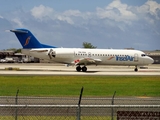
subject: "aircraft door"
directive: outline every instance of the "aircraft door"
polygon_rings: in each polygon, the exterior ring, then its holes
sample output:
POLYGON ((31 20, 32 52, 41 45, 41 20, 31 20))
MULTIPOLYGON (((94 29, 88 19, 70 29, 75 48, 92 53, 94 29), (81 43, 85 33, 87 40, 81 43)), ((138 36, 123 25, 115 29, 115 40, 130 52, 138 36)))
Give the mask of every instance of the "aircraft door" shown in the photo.
POLYGON ((134 55, 134 62, 138 62, 138 54, 136 52, 134 55))
POLYGON ((88 57, 91 57, 91 52, 88 52, 88 57))

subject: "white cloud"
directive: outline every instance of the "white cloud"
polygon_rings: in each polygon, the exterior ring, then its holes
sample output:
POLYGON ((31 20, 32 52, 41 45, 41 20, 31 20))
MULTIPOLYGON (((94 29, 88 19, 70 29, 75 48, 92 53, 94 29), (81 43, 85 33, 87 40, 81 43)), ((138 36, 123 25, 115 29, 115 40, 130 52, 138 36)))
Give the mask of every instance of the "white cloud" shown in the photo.
POLYGON ((160 14, 159 15, 160 10, 160 3, 159 5, 156 1, 150 0, 148 0, 146 3, 139 7, 131 7, 135 10, 133 10, 137 15, 139 20, 147 21, 148 23, 153 25, 158 19, 158 21, 160 20, 160 16, 159 16, 160 14))
POLYGON ((137 11, 142 14, 144 14, 151 13, 149 14, 153 15, 158 19, 160 19, 158 16, 158 10, 160 10, 160 3, 159 5, 156 1, 148 0, 145 4, 137 8, 137 11))
POLYGON ((65 21, 70 24, 74 24, 73 20, 69 17, 60 15, 56 18, 61 21, 65 21))
POLYGON ((37 7, 33 7, 35 8, 31 9, 31 13, 32 15, 33 16, 38 19, 42 19, 47 16, 51 16, 53 13, 53 9, 49 7, 46 7, 42 5, 41 5, 37 7))
POLYGON ((151 14, 157 15, 157 10, 159 9, 160 11, 160 3, 159 5, 156 1, 152 1, 150 0, 146 2, 146 5, 149 5, 149 10, 151 14))
POLYGON ((1 19, 4 19, 2 18, 4 17, 0 16, 1 19))
POLYGON ((136 20, 137 18, 136 14, 135 14, 131 11, 129 9, 130 7, 126 4, 121 3, 121 1, 119 0, 115 0, 107 6, 105 7, 107 8, 102 9, 104 8, 97 8, 97 16, 98 16, 103 19, 104 18, 112 19, 116 21, 122 21, 126 22, 124 21, 136 20))
POLYGON ((18 25, 18 27, 24 27, 23 23, 22 22, 19 18, 14 18, 12 21, 18 25))
POLYGON ((63 11, 63 15, 68 16, 81 16, 83 14, 78 10, 68 10, 64 12, 63 11))
POLYGON ((93 13, 87 12, 81 12, 78 10, 67 10, 62 13, 57 13, 56 15, 56 19, 63 21, 65 21, 70 24, 80 25, 85 22, 85 21, 91 19, 89 18, 94 18, 92 17, 91 17, 93 13))
POLYGON ((34 18, 42 20, 44 20, 48 17, 49 19, 53 20, 57 19, 61 21, 64 21, 70 24, 74 24, 74 20, 73 22, 72 17, 76 17, 81 15, 81 12, 78 10, 68 10, 61 13, 59 12, 55 12, 52 8, 45 6, 41 5, 37 7, 33 7, 35 8, 31 9, 31 13, 33 17, 34 15, 34 18))

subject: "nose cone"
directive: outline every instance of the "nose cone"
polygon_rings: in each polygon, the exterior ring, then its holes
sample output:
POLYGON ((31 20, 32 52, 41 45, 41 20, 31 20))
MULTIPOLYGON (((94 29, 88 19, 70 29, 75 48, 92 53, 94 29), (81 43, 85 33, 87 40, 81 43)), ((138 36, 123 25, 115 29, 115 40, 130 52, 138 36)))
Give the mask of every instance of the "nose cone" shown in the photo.
POLYGON ((155 63, 154 62, 154 60, 150 57, 149 56, 148 63, 149 64, 155 63))

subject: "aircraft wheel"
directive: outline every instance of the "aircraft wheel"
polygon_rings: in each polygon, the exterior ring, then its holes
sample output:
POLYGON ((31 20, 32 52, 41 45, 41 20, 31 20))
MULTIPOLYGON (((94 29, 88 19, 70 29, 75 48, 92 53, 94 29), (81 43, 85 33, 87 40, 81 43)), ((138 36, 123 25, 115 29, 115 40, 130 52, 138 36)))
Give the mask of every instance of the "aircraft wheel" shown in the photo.
POLYGON ((82 71, 85 72, 87 71, 87 67, 85 65, 83 68, 82 66, 82 71))
POLYGON ((138 70, 137 66, 134 70, 136 73, 138 70))
POLYGON ((79 66, 77 66, 76 69, 79 73, 80 72, 82 68, 79 66))

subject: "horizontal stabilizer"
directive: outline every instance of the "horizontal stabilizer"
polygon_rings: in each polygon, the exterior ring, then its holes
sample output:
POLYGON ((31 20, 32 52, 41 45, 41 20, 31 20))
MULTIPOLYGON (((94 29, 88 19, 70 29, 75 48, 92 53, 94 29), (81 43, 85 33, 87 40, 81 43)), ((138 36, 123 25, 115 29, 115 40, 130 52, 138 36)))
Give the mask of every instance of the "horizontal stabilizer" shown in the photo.
POLYGON ((30 52, 48 52, 48 50, 46 49, 34 49, 30 50, 30 52))
POLYGON ((28 33, 28 31, 25 31, 16 29, 14 30, 10 30, 11 32, 18 33, 28 33))

